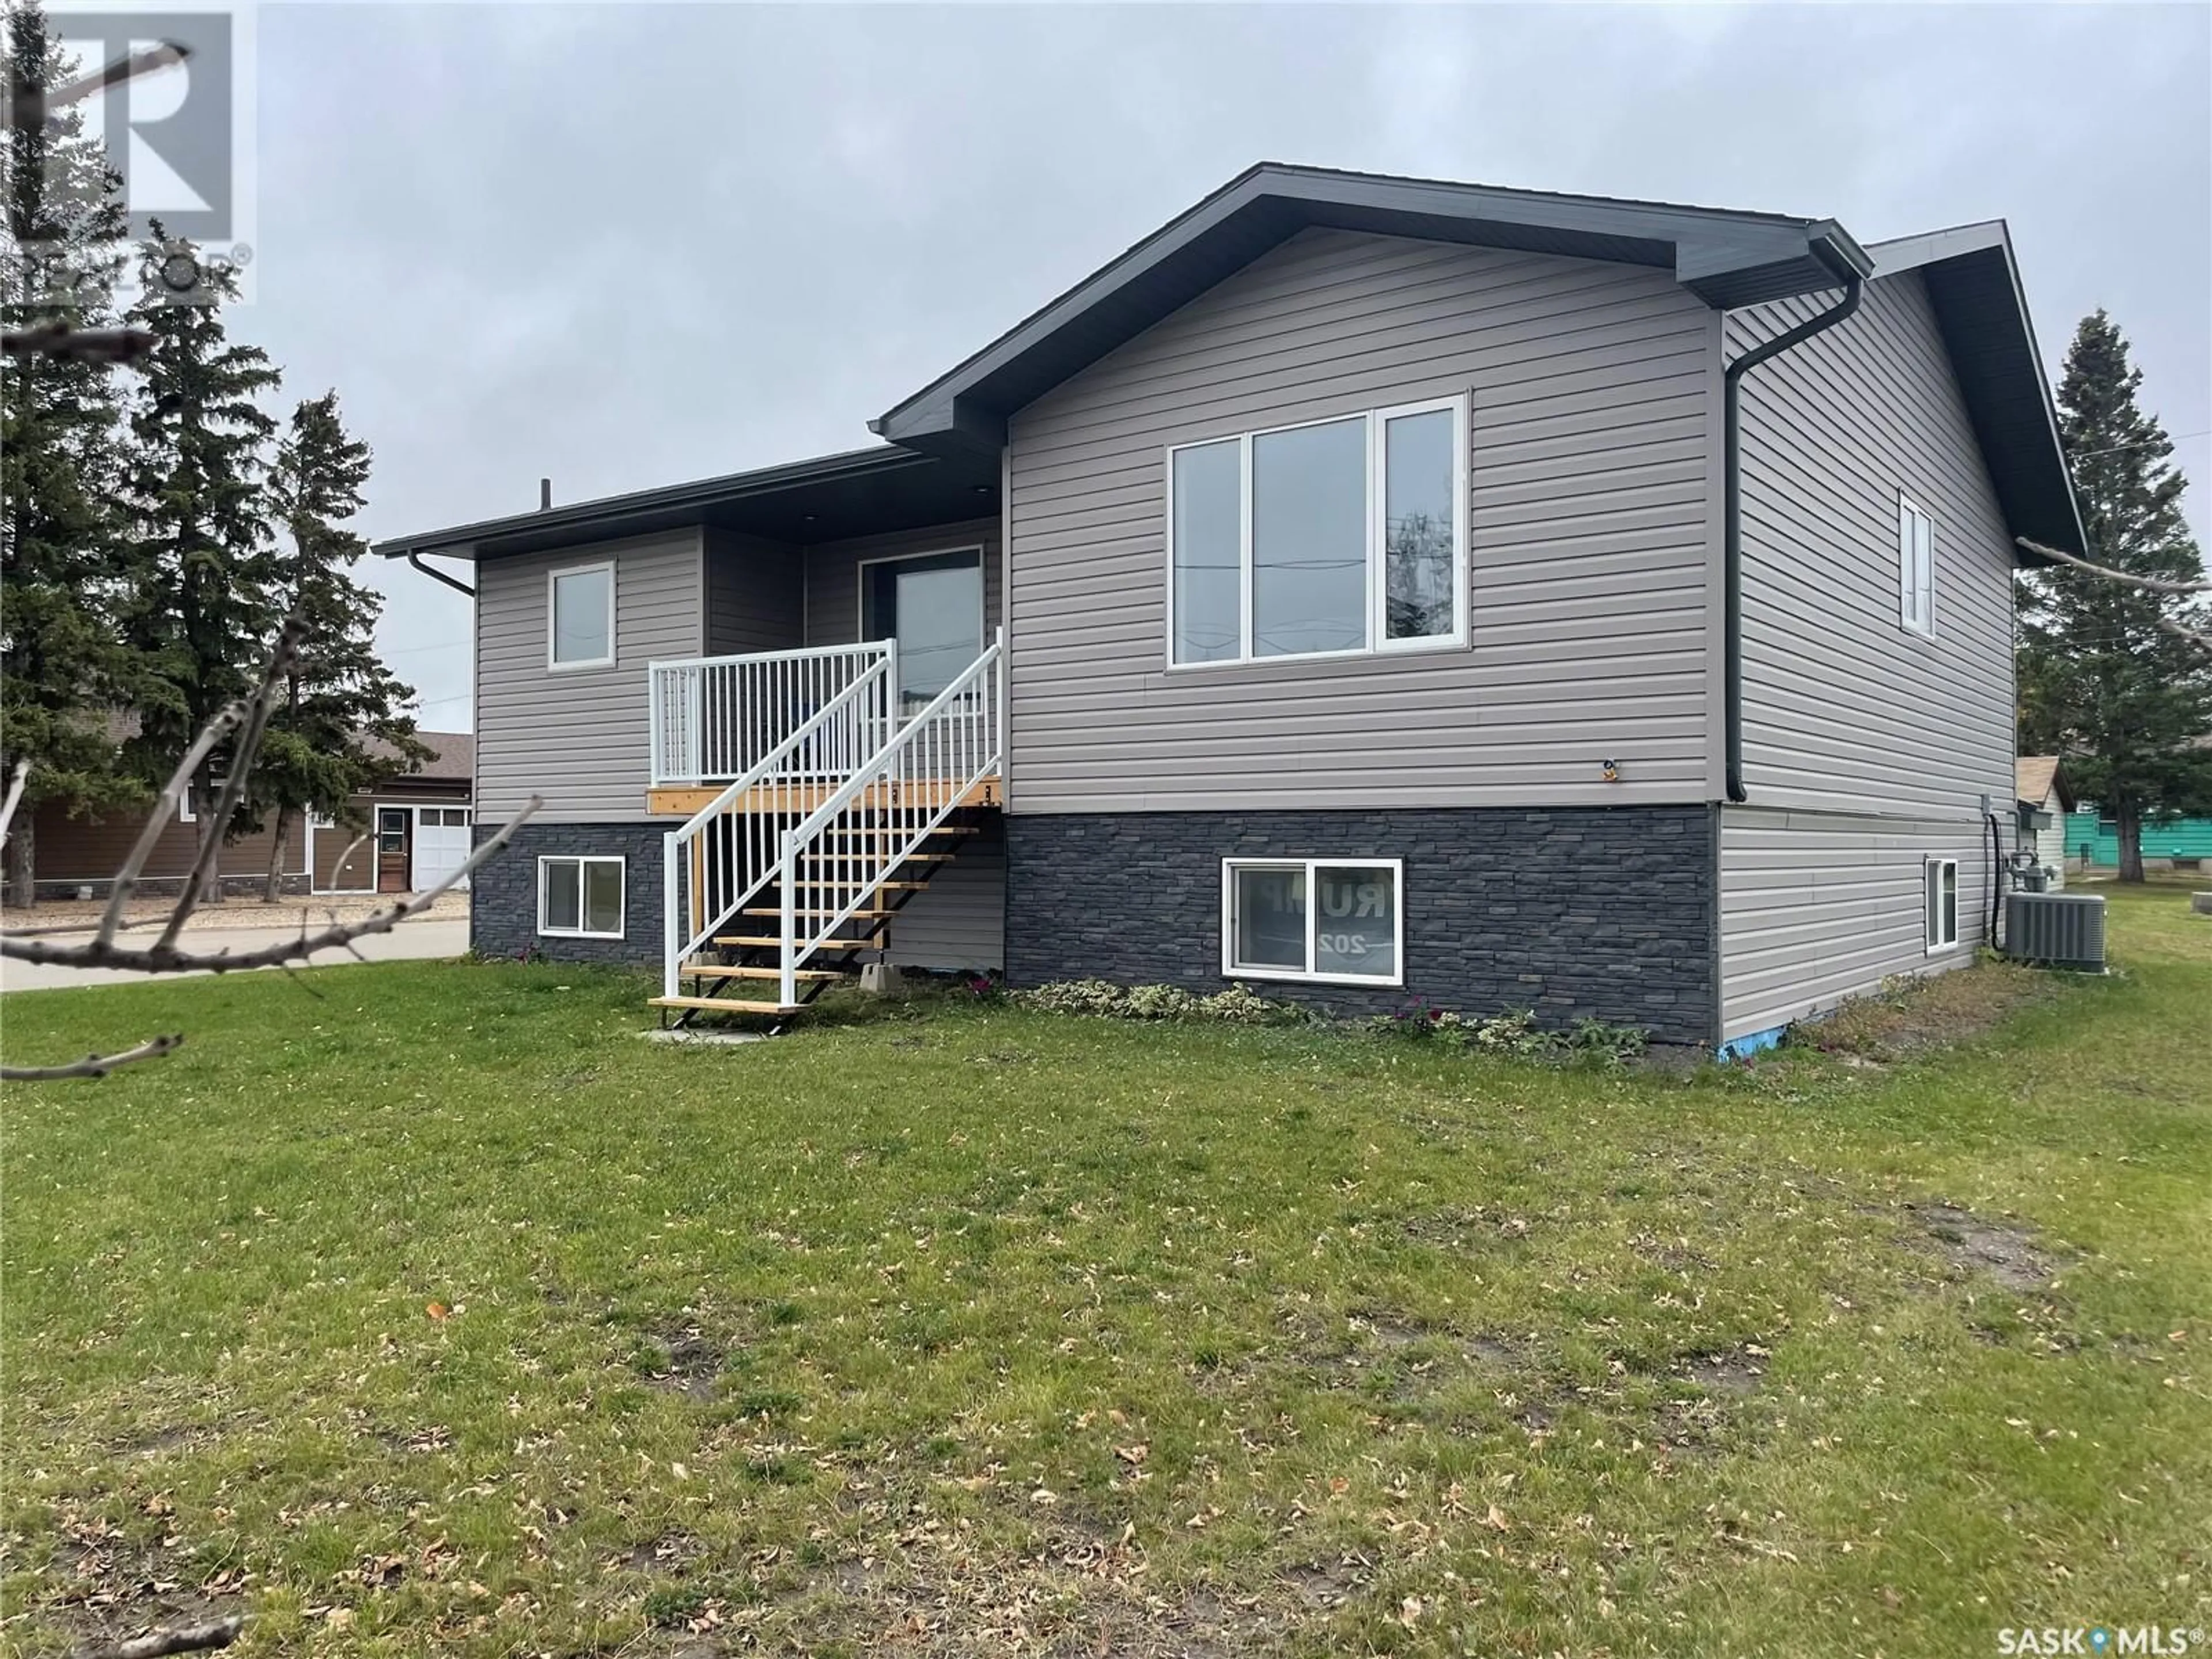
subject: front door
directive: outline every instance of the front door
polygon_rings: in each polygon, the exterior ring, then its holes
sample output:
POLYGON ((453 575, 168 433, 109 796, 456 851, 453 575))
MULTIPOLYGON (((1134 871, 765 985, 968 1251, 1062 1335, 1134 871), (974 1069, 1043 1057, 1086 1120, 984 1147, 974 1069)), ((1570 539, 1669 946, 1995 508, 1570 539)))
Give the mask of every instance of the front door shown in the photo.
POLYGON ((462 807, 426 806, 417 809, 411 861, 413 891, 425 891, 437 885, 465 862, 470 851, 469 810, 462 807))
POLYGON ((403 893, 410 890, 412 811, 405 807, 380 806, 377 810, 376 841, 377 851, 377 890, 380 893, 403 893))
POLYGON ((871 562, 863 565, 863 634, 869 640, 891 638, 896 641, 901 714, 911 716, 939 693, 982 653, 984 641, 984 586, 981 550, 967 550, 871 562))

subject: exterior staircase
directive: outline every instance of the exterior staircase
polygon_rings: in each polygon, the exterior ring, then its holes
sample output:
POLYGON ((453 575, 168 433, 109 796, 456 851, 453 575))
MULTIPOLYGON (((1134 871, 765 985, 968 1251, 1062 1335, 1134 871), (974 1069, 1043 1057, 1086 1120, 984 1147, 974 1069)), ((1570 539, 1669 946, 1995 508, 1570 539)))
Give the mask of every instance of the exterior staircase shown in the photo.
POLYGON ((679 1027, 714 1014, 785 1022, 833 984, 856 980, 864 960, 888 950, 892 922, 997 805, 1003 750, 1004 633, 924 707, 909 714, 897 709, 896 651, 881 653, 664 842, 664 989, 651 1004, 679 1027))

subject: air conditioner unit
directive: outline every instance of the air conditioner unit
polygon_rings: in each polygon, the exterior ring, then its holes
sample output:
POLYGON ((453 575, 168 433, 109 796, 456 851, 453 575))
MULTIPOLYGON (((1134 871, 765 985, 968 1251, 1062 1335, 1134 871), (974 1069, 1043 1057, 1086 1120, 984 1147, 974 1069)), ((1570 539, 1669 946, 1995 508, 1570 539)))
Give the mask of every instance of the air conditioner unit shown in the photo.
POLYGON ((2004 953, 2010 957, 2036 964, 2094 972, 2104 971, 2106 953, 2105 897, 2100 895, 2014 892, 2005 896, 2004 953))

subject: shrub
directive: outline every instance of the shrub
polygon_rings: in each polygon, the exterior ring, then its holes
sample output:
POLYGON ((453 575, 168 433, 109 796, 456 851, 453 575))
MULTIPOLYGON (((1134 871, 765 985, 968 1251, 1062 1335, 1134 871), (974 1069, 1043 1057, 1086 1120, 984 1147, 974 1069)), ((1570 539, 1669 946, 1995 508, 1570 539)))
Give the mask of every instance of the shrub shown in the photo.
POLYGON ((1297 1007, 1265 999, 1240 983, 1199 1000, 1196 1012, 1203 1018, 1230 1023, 1253 1024, 1292 1024, 1306 1018, 1297 1007))
POLYGON ((1144 1019, 1189 1018, 1197 1009, 1200 999, 1184 988, 1166 985, 1147 985, 1130 988, 1126 996, 1122 1011, 1127 1018, 1144 1019))
POLYGON ((1094 979, 1057 982, 1012 994, 1014 1001, 1023 1006, 1042 1012, 1143 1020, 1197 1019, 1246 1024, 1283 1024, 1304 1018, 1297 1009, 1262 998, 1238 984, 1204 997, 1180 987, 1159 984, 1127 988, 1094 979))

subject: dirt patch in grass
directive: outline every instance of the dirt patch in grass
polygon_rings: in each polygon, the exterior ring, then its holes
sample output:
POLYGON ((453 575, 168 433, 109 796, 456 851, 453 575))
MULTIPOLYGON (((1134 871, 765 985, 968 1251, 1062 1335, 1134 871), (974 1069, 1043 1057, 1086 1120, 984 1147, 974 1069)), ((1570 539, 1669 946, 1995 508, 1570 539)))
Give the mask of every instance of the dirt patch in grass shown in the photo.
POLYGON ((688 1326, 659 1334, 635 1363, 636 1368, 653 1383, 702 1403, 714 1400, 725 1356, 725 1347, 707 1337, 698 1326, 688 1326))
POLYGON ((619 1557, 617 1564, 633 1572, 655 1576, 679 1575, 686 1571, 702 1554, 698 1540, 689 1533, 677 1531, 637 1544, 619 1557))
POLYGON ((1843 1059, 1865 1070, 1924 1054, 1981 1034, 2023 1008, 2057 996, 2060 982, 2048 973, 2008 962, 1982 962, 1965 969, 1929 976, 1897 976, 1875 994, 1848 1000, 1827 1018, 1793 1029, 1792 1042, 1843 1059))
POLYGON ((1711 1351, 1686 1355, 1677 1364, 1678 1374, 1711 1392, 1745 1397, 1757 1391, 1765 1376, 1764 1356, 1753 1355, 1747 1349, 1711 1351))
POLYGON ((1941 1254, 1959 1270, 1990 1275, 2011 1290, 2025 1292, 2047 1289, 2057 1274, 2055 1261, 2028 1229, 2016 1224, 1990 1220, 1948 1202, 1908 1205, 1905 1209, 1941 1254))

